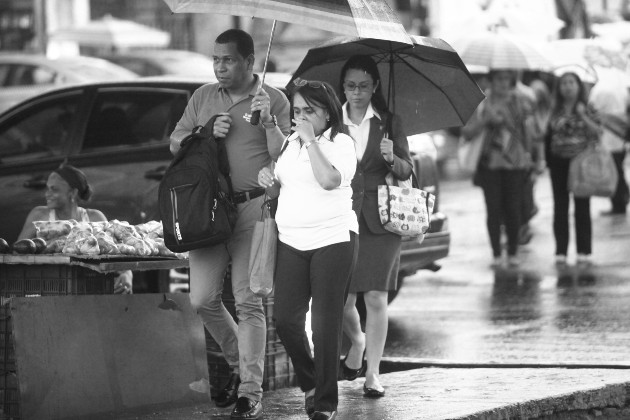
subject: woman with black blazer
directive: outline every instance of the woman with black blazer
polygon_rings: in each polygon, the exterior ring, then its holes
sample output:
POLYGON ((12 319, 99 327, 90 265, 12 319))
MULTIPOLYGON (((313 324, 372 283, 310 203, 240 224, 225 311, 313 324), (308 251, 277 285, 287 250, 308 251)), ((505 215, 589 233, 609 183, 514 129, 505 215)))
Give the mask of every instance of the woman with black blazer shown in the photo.
POLYGON ((357 159, 357 169, 352 183, 353 193, 353 208, 357 214, 359 225, 359 255, 352 277, 344 312, 344 331, 353 344, 342 363, 342 376, 348 380, 354 380, 364 372, 364 356, 367 362, 365 370, 364 396, 377 398, 385 395, 385 390, 379 380, 379 367, 384 348, 388 325, 387 306, 388 291, 396 289, 400 259, 401 237, 385 230, 381 225, 378 213, 378 185, 386 184, 385 177, 391 173, 395 181, 409 179, 412 172, 412 164, 407 139, 400 118, 388 111, 381 89, 381 82, 377 66, 369 56, 356 55, 350 58, 344 65, 341 72, 342 98, 346 100, 343 109, 344 122, 354 140, 357 159), (367 313, 365 334, 361 331, 360 319, 355 305, 358 292, 363 292, 367 313))

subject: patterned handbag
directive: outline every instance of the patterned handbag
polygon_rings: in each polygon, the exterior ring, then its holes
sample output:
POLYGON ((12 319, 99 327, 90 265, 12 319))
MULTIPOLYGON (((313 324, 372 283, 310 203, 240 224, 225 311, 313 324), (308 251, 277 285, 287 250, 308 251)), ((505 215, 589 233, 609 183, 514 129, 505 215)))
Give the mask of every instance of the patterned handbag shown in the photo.
POLYGON ((402 236, 419 237, 423 238, 430 225, 430 220, 434 205, 435 199, 435 195, 419 189, 416 177, 413 172, 411 176, 413 187, 404 187, 386 184, 378 186, 378 207, 380 220, 383 228, 391 232, 402 236))

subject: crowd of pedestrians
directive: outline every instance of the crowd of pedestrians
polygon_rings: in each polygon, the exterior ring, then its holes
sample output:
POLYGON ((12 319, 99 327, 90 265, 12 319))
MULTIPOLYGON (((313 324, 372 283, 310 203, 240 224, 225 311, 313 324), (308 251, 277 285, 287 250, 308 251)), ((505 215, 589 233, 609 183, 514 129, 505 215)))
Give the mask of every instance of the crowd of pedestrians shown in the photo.
MULTIPOLYGON (((219 344, 232 371, 228 381, 215 398, 218 407, 234 406, 231 419, 260 419, 265 348, 265 319, 261 299, 250 291, 247 267, 253 229, 265 197, 277 198, 278 249, 275 275, 274 318, 278 334, 293 364, 305 400, 304 407, 309 419, 324 420, 336 417, 338 401, 337 379, 354 380, 364 374, 363 395, 374 399, 386 396, 378 374, 387 332, 387 294, 396 288, 402 237, 384 230, 378 218, 377 189, 389 179, 407 180, 413 167, 402 119, 388 109, 382 94, 382 84, 376 63, 368 56, 350 56, 339 74, 340 98, 331 85, 321 81, 296 79, 290 92, 291 103, 280 90, 261 83, 254 73, 254 50, 252 38, 244 31, 231 29, 216 37, 213 58, 218 83, 205 85, 195 92, 171 136, 171 151, 176 154, 181 140, 196 126, 203 126, 214 115, 213 137, 225 140, 238 216, 234 234, 226 243, 190 252, 190 299, 208 331, 219 344), (224 274, 230 261, 238 325, 221 302, 224 274), (357 294, 363 294, 367 310, 364 331, 356 308, 357 294), (311 349, 306 331, 306 318, 310 307, 313 337, 311 349), (350 341, 349 352, 341 357, 341 343, 344 331, 350 341), (260 112, 260 124, 254 125, 249 122, 254 112, 260 112)), ((626 145, 601 123, 601 113, 615 113, 627 103, 627 92, 617 108, 611 110, 610 90, 592 91, 590 103, 585 86, 576 73, 567 72, 550 84, 538 79, 526 86, 516 71, 492 70, 487 76, 486 98, 461 133, 466 139, 483 136, 483 146, 474 181, 483 191, 487 212, 486 223, 495 267, 520 265, 519 246, 524 243, 529 221, 537 211, 533 193, 536 176, 549 168, 554 200, 553 230, 556 241, 556 263, 566 265, 569 243, 569 201, 567 183, 569 160, 592 142, 602 142, 612 152, 621 176, 617 191, 611 199, 611 214, 626 213, 629 192, 622 172, 626 145), (505 255, 502 240, 504 233, 508 240, 505 255)), ((592 234, 589 198, 574 198, 578 263, 589 264, 592 251, 592 234)))
POLYGON ((379 379, 379 368, 387 332, 387 296, 397 285, 401 237, 383 229, 378 218, 378 185, 384 185, 389 173, 394 180, 408 180, 412 172, 412 163, 405 131, 400 118, 388 110, 381 89, 381 81, 375 62, 367 56, 351 56, 339 74, 343 105, 332 86, 321 81, 296 79, 290 92, 291 102, 280 91, 260 82, 254 72, 253 39, 244 31, 231 29, 218 36, 214 46, 214 68, 218 83, 205 85, 193 94, 171 137, 171 152, 177 153, 181 140, 197 126, 203 126, 214 116, 213 136, 225 142, 238 217, 234 233, 226 243, 190 251, 190 299, 208 331, 220 346, 231 370, 229 380, 214 399, 218 407, 234 406, 231 413, 232 419, 254 419, 262 416, 262 384, 265 350, 265 320, 261 298, 253 294, 249 286, 247 267, 253 229, 265 197, 277 198, 278 243, 274 281, 274 319, 276 330, 293 364, 299 385, 305 396, 305 411, 309 418, 317 420, 335 419, 338 405, 338 378, 353 380, 365 373, 363 395, 369 398, 385 397, 385 389, 379 379), (231 274, 238 324, 232 319, 221 300, 225 271, 230 260, 232 264, 231 274), (366 332, 362 331, 356 303, 358 293, 364 294, 367 309, 366 332), (341 360, 341 343, 344 330, 352 342, 349 353, 341 360), (306 332, 306 317, 311 308, 312 350, 306 332), (259 111, 260 124, 250 124, 252 114, 259 111))
MULTIPOLYGON (((535 78, 526 85, 519 81, 520 74, 512 70, 490 71, 487 76, 478 75, 487 97, 461 132, 464 139, 469 141, 480 134, 485 141, 473 182, 482 188, 487 210, 486 220, 493 258, 491 266, 505 267, 503 237, 507 237, 507 264, 514 267, 519 265, 518 247, 531 239, 528 223, 537 211, 533 193, 536 177, 545 170, 549 171, 553 197, 553 231, 556 244, 555 253, 556 264, 562 267, 568 264, 570 230, 570 205, 572 193, 568 189, 569 167, 572 159, 586 149, 589 144, 599 144, 613 156, 618 176, 617 187, 610 198, 611 208, 601 215, 625 215, 629 199, 629 193, 624 171, 624 164, 627 148, 628 133, 618 127, 628 127, 629 89, 615 80, 603 78, 593 85, 583 82, 577 72, 568 69, 551 78, 535 78), (608 124, 612 121, 625 121, 625 124, 608 124)), ((589 197, 573 197, 573 214, 576 243, 576 261, 579 267, 592 266, 592 220, 589 197)))

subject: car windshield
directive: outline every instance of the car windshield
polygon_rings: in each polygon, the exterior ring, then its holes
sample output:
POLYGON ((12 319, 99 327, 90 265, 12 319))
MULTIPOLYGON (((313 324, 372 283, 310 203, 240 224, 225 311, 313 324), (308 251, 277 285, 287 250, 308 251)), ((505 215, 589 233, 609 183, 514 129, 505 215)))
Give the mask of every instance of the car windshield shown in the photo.
POLYGON ((67 69, 82 80, 91 81, 93 80, 100 81, 118 80, 139 77, 134 73, 117 65, 109 65, 109 63, 105 63, 97 65, 75 62, 77 63, 67 63, 67 69))
POLYGON ((205 57, 193 56, 186 56, 185 59, 164 56, 166 57, 161 58, 161 63, 165 70, 165 74, 174 74, 188 76, 207 76, 214 78, 213 62, 205 57))

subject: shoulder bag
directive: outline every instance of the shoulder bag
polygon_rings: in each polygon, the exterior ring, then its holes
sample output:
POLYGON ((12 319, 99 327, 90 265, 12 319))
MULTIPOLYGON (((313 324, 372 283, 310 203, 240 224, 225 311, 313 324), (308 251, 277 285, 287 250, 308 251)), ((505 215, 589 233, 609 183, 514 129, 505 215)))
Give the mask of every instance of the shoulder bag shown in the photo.
POLYGON ((601 144, 591 144, 583 151, 572 159, 569 166, 568 185, 568 190, 572 192, 575 197, 588 197, 592 196, 611 197, 614 193, 616 189, 618 178, 617 170, 613 159, 610 153, 601 144))
MULTIPOLYGON (((380 220, 384 229, 401 236, 420 237, 423 239, 424 235, 430 226, 430 220, 435 201, 435 196, 427 192, 417 188, 418 184, 415 174, 412 172, 411 178, 413 187, 386 184, 378 186, 378 208, 380 220)), ((391 176, 389 183, 393 178, 391 176)))
POLYGON ((277 199, 268 199, 265 195, 265 200, 262 206, 261 217, 255 224, 252 237, 249 262, 249 268, 250 288, 253 293, 261 297, 268 297, 273 291, 274 276, 276 261, 278 232, 277 227, 272 211, 272 202, 277 199))

